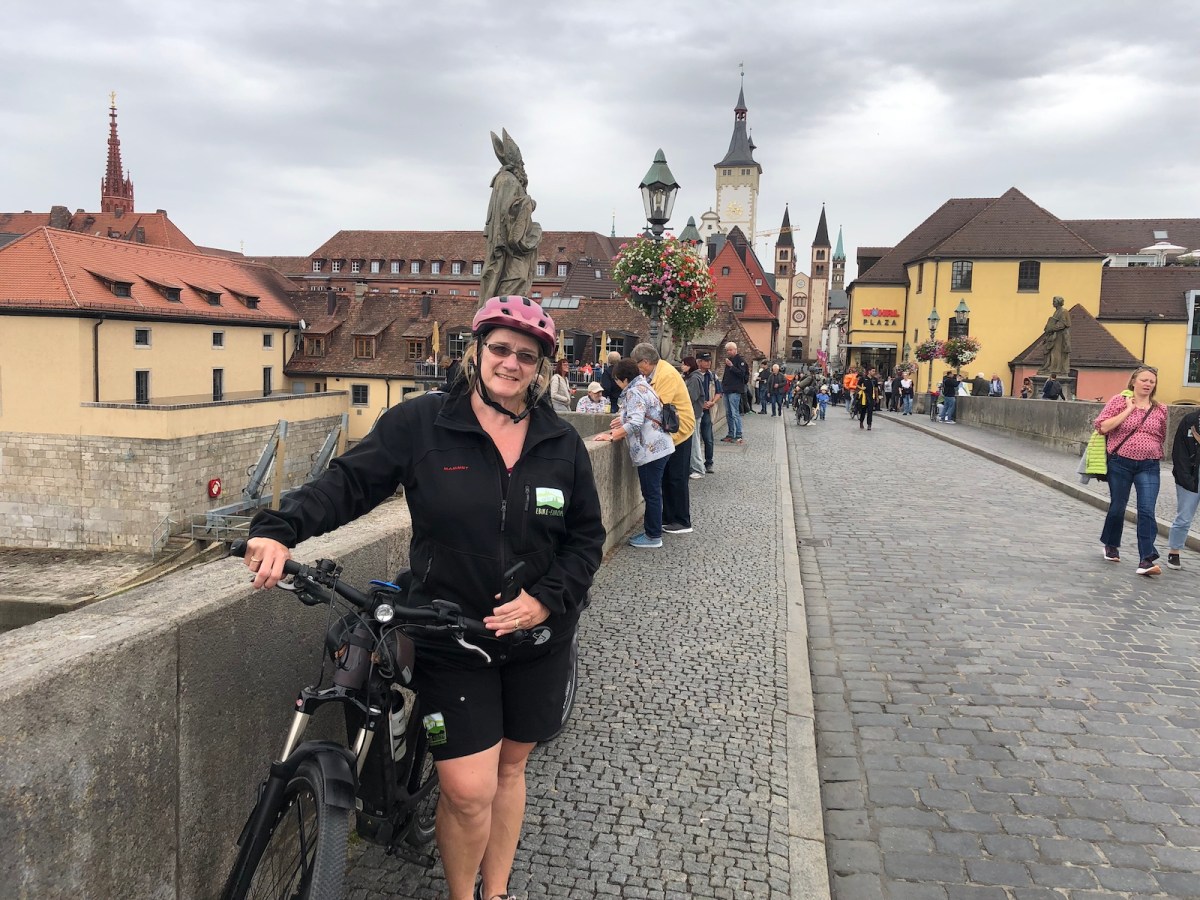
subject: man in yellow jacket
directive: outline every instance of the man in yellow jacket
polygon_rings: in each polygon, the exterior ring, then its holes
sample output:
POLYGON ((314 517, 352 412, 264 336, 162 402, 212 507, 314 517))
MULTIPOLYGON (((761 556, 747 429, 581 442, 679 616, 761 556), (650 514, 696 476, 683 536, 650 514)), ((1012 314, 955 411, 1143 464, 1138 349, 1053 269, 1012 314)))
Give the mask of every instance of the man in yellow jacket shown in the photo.
POLYGON ((691 444, 696 424, 691 402, 685 383, 680 372, 660 357, 656 349, 649 342, 635 345, 630 355, 641 374, 649 380, 653 389, 663 404, 674 404, 679 420, 679 430, 672 435, 675 448, 667 463, 663 477, 663 532, 671 534, 684 534, 693 532, 690 510, 689 479, 691 444))

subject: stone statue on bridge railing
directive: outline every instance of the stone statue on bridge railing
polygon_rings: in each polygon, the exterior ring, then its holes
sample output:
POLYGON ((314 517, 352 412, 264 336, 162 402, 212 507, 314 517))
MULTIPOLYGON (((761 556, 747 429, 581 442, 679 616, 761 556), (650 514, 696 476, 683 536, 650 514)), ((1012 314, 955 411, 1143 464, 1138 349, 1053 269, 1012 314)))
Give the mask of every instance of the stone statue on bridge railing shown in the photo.
POLYGON ((494 151, 502 166, 491 182, 492 191, 484 230, 487 243, 487 254, 483 267, 480 292, 480 305, 493 296, 517 295, 528 296, 531 290, 542 227, 531 218, 537 203, 526 192, 528 181, 520 149, 503 128, 501 138, 491 133, 494 151))
POLYGON ((1064 298, 1056 295, 1053 299, 1054 312, 1045 325, 1041 344, 1044 355, 1044 362, 1037 374, 1066 376, 1070 370, 1070 321, 1068 312, 1064 308, 1064 298))

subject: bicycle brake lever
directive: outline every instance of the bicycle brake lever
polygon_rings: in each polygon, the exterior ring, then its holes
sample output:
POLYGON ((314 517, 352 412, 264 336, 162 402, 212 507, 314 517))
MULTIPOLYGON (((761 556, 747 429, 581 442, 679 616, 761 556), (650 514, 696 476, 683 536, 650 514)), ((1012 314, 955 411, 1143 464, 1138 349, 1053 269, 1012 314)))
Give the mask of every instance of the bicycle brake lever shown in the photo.
POLYGON ((465 639, 459 631, 455 630, 452 633, 456 642, 465 649, 479 654, 486 663, 490 664, 492 660, 489 654, 481 648, 465 640, 465 639))

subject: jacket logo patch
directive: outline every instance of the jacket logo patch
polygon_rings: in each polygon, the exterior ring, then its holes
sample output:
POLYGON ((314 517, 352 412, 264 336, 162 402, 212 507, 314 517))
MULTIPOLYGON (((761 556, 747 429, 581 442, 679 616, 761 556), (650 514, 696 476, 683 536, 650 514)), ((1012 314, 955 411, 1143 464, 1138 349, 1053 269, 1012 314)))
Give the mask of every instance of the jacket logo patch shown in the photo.
POLYGON ((456 466, 447 466, 443 467, 443 472, 449 472, 466 471, 470 468, 465 465, 460 465, 456 466))
POLYGON ((563 517, 564 513, 565 499, 563 493, 560 489, 545 487, 536 487, 536 504, 535 515, 563 517))

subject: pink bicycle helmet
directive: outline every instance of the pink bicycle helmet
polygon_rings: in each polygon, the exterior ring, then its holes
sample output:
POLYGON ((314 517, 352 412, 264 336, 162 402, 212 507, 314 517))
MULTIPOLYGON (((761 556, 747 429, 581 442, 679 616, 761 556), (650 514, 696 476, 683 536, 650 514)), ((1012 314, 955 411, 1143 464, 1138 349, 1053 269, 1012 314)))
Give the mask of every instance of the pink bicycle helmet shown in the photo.
POLYGON ((552 356, 558 341, 553 319, 533 300, 517 295, 491 297, 475 314, 472 324, 472 333, 481 337, 493 328, 502 327, 519 331, 534 337, 540 344, 546 356, 552 356))

